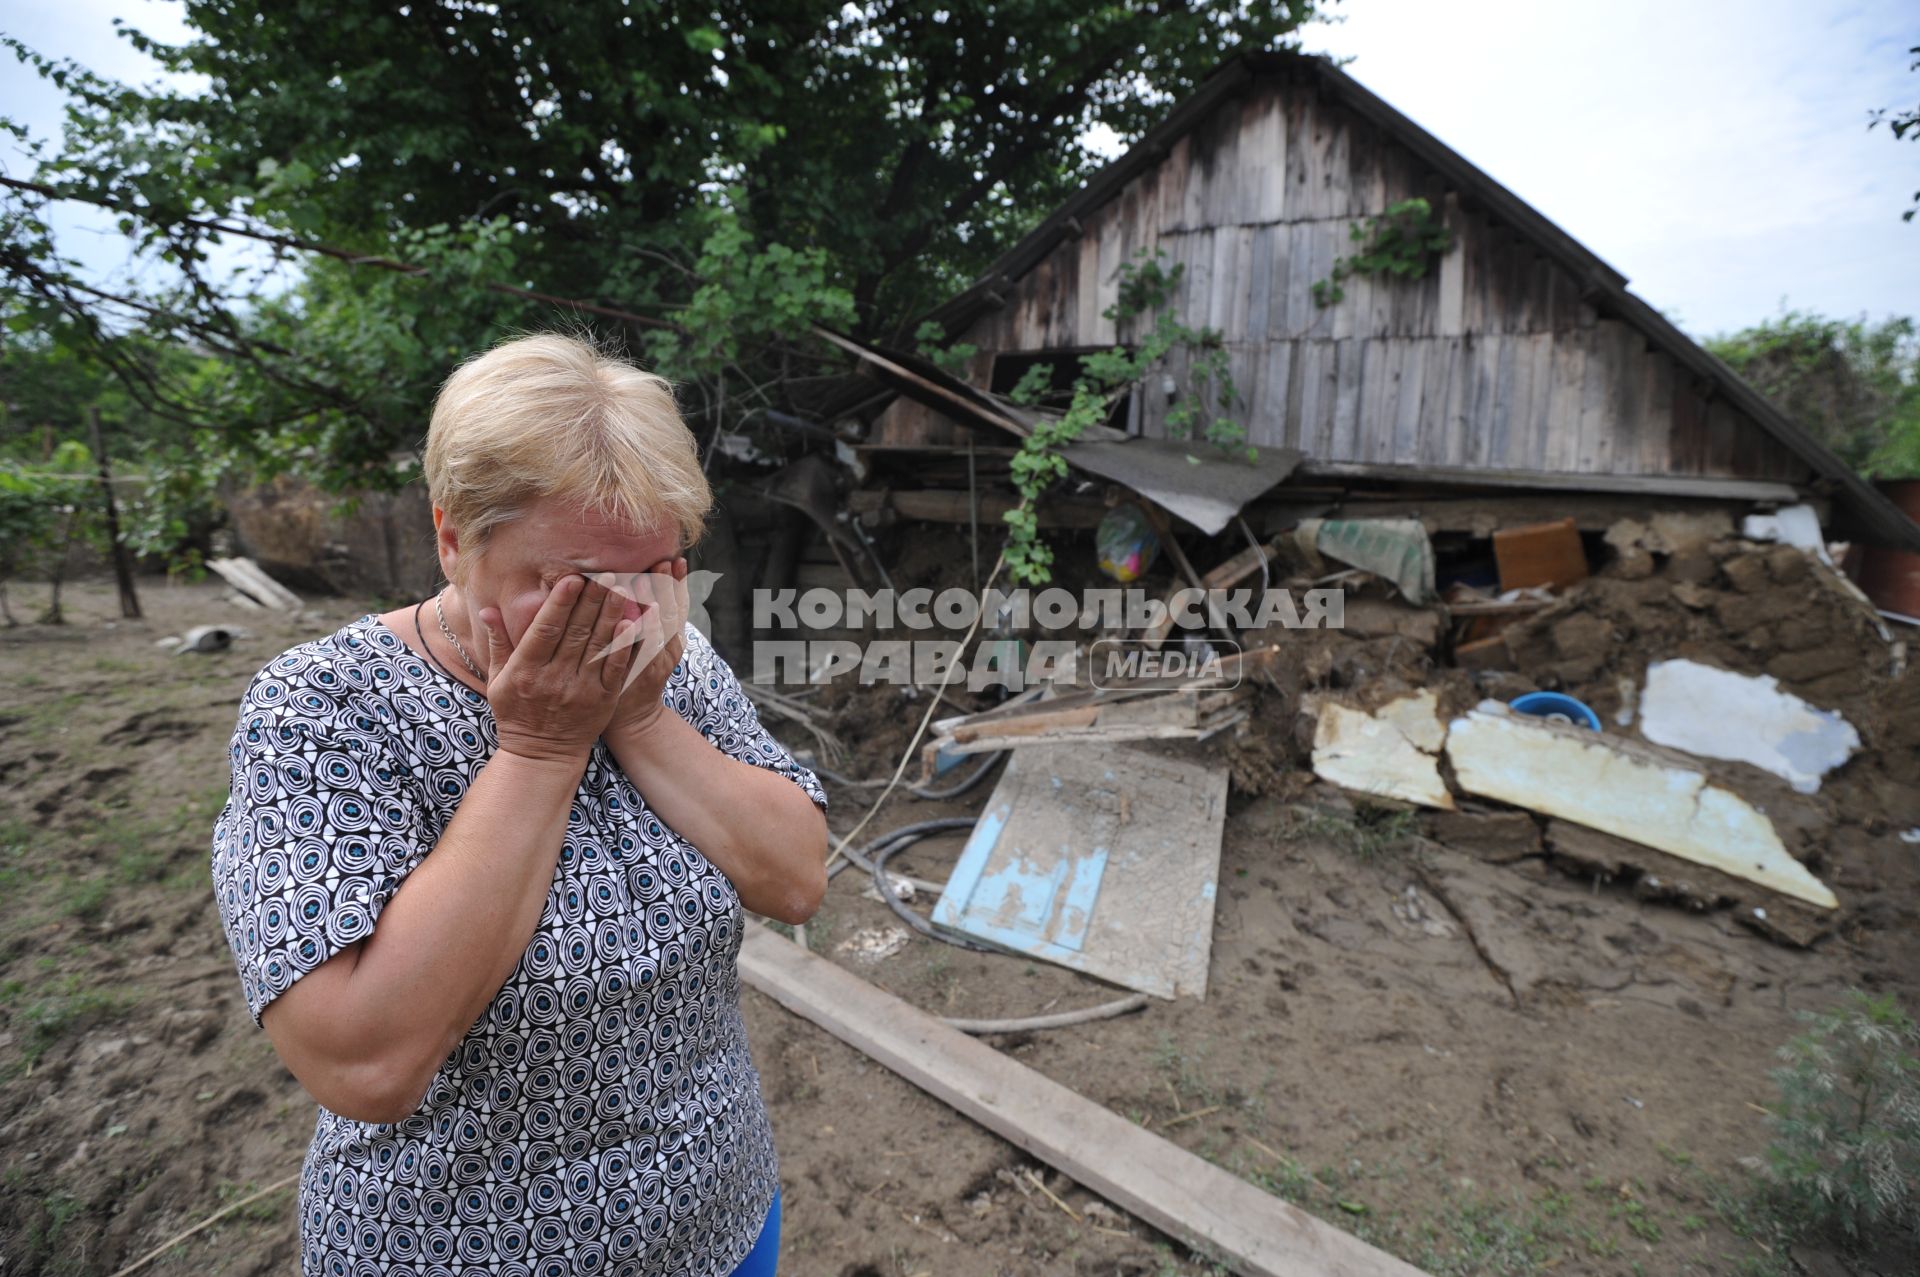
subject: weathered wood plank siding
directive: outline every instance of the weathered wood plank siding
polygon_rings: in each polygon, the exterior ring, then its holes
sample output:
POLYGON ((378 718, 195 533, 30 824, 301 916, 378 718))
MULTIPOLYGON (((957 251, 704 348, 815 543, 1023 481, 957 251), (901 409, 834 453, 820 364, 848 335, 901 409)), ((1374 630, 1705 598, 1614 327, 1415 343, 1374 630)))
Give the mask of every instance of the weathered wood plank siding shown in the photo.
MULTIPOLYGON (((1415 155, 1303 80, 1262 78, 1166 149, 1166 154, 1085 219, 1078 238, 1065 239, 961 338, 981 349, 968 375, 985 385, 995 353, 1082 349, 1128 339, 1108 318, 1123 264, 1156 248, 1184 271, 1175 301, 1186 320, 1222 331, 1254 443, 1299 447, 1316 460, 1605 474, 1692 475, 1804 481, 1807 465, 1627 326, 1597 313, 1570 272, 1481 209, 1464 206, 1415 155), (1319 308, 1310 290, 1351 247, 1350 225, 1416 194, 1434 202, 1456 234, 1456 246, 1420 281, 1349 277, 1341 303, 1319 308)), ((880 416, 874 438, 885 443, 946 443, 963 436, 937 412, 900 398, 880 416)), ((1169 403, 1155 383, 1140 396, 1141 432, 1163 437, 1169 403)))

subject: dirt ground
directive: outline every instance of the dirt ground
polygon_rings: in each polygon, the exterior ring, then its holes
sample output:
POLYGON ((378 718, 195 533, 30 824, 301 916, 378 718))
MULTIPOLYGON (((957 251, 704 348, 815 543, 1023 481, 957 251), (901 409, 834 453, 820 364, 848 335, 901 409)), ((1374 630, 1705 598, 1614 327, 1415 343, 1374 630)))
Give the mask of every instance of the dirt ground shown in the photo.
MULTIPOLYGON (((1917 857, 1890 826, 1849 825, 1825 868, 1848 920, 1808 950, 1772 943, 1723 912, 1696 913, 1642 901, 1625 885, 1569 876, 1540 855, 1490 856, 1413 837, 1408 821, 1345 808, 1295 774, 1232 802, 1207 995, 1076 1028, 989 1039, 1017 1060, 1435 1274, 1910 1273, 1912 1255, 1857 1259, 1778 1246, 1744 1207, 1742 1160, 1764 1149, 1773 1049, 1798 1030, 1793 1012, 1828 1008, 1850 987, 1899 992, 1915 1006, 1917 857)), ((0 631, 0 1276, 112 1272, 222 1207, 294 1174, 312 1128, 313 1107, 247 1018, 206 877, 210 828, 227 788, 225 748, 240 690, 268 657, 380 605, 327 599, 300 622, 222 607, 217 587, 142 582, 146 622, 119 622, 110 582, 69 587, 70 625, 0 631), (176 657, 154 640, 215 620, 254 632, 226 654, 176 657)), ((1106 1204, 751 990, 745 1014, 781 1152, 784 1210, 781 1271, 803 1277, 1214 1273, 1213 1265, 1106 1204)), ((867 964, 841 946, 894 918, 850 870, 807 930, 812 947, 916 1005, 943 1016, 1021 1015, 1106 1002, 1114 990, 1065 970, 914 939, 893 956, 867 964)), ((290 1183, 179 1244, 145 1270, 154 1273, 289 1273, 297 1268, 290 1183)), ((979 808, 989 787, 950 803, 890 802, 869 831, 979 808)), ((938 881, 960 849, 954 837, 919 844, 892 867, 938 881)), ((835 788, 834 828, 847 830, 864 810, 859 792, 835 788)), ((863 704, 876 735, 915 710, 863 704)))

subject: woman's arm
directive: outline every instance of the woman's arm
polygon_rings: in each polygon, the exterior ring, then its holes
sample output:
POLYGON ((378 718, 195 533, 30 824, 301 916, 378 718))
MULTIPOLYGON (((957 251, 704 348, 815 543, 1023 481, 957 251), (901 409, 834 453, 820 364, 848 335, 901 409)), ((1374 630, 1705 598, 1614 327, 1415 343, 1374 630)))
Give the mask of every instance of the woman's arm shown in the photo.
POLYGON ((827 886, 828 827, 823 813, 799 786, 779 773, 727 756, 677 713, 663 707, 647 718, 610 724, 606 740, 617 761, 652 810, 728 876, 745 907, 760 915, 795 924, 805 923, 820 908, 827 886))
POLYGON ((533 934, 552 883, 569 809, 587 760, 529 758, 502 751, 484 765, 434 849, 403 881, 368 938, 345 948, 297 981, 262 1011, 261 1022, 285 1065, 320 1104, 339 1115, 367 1122, 397 1122, 416 1110, 435 1074, 512 974, 533 934))
POLYGON ((400 883, 370 936, 340 950, 288 987, 261 1012, 261 1021, 284 1063, 318 1101, 341 1116, 372 1122, 397 1122, 415 1111, 437 1071, 497 994, 527 949, 551 885, 572 802, 593 744, 605 726, 631 659, 632 647, 622 644, 608 660, 588 661, 624 632, 623 602, 576 576, 562 581, 545 600, 517 650, 508 641, 497 609, 482 611, 489 641, 488 694, 498 727, 499 748, 483 767, 432 850, 400 883))

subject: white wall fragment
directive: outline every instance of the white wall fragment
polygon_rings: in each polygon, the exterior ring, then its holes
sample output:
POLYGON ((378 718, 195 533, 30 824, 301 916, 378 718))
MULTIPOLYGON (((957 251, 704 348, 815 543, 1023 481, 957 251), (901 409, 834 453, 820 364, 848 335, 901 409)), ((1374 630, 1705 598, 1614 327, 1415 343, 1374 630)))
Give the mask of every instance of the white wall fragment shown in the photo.
POLYGON ((1861 744, 1857 730, 1839 714, 1818 708, 1780 688, 1774 677, 1743 675, 1688 660, 1669 660, 1650 664, 1640 707, 1641 733, 1651 741, 1704 757, 1750 763, 1786 780, 1800 793, 1816 793, 1824 775, 1847 761, 1861 744))
POLYGON ((1445 751, 1462 791, 1499 800, 1606 832, 1761 885, 1808 903, 1832 909, 1839 903, 1831 891, 1788 853, 1770 821, 1742 798, 1708 781, 1704 774, 1666 761, 1643 746, 1510 714, 1497 702, 1488 702, 1451 722, 1445 751))
POLYGON ((1742 524, 1742 536, 1752 541, 1774 541, 1794 546, 1814 554, 1821 562, 1832 565, 1816 511, 1809 505, 1801 504, 1782 508, 1771 514, 1746 516, 1742 524))
POLYGON ((1455 804, 1439 774, 1437 755, 1445 740, 1446 730, 1439 717, 1437 699, 1431 689, 1387 703, 1371 714, 1332 701, 1323 702, 1318 709, 1312 764, 1316 775, 1346 789, 1451 810, 1455 804))

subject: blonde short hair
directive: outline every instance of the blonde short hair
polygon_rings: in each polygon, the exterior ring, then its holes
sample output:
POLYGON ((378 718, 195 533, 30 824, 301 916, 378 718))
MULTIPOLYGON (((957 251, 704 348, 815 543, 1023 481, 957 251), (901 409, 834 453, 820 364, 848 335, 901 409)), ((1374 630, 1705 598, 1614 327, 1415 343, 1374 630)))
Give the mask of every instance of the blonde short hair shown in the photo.
POLYGON ((447 379, 436 399, 426 440, 424 467, 430 498, 453 522, 468 553, 481 555, 495 526, 521 516, 534 502, 556 497, 606 517, 622 519, 640 528, 676 526, 684 547, 698 541, 712 498, 693 436, 678 414, 669 382, 572 336, 549 333, 509 340, 468 360, 447 379))

